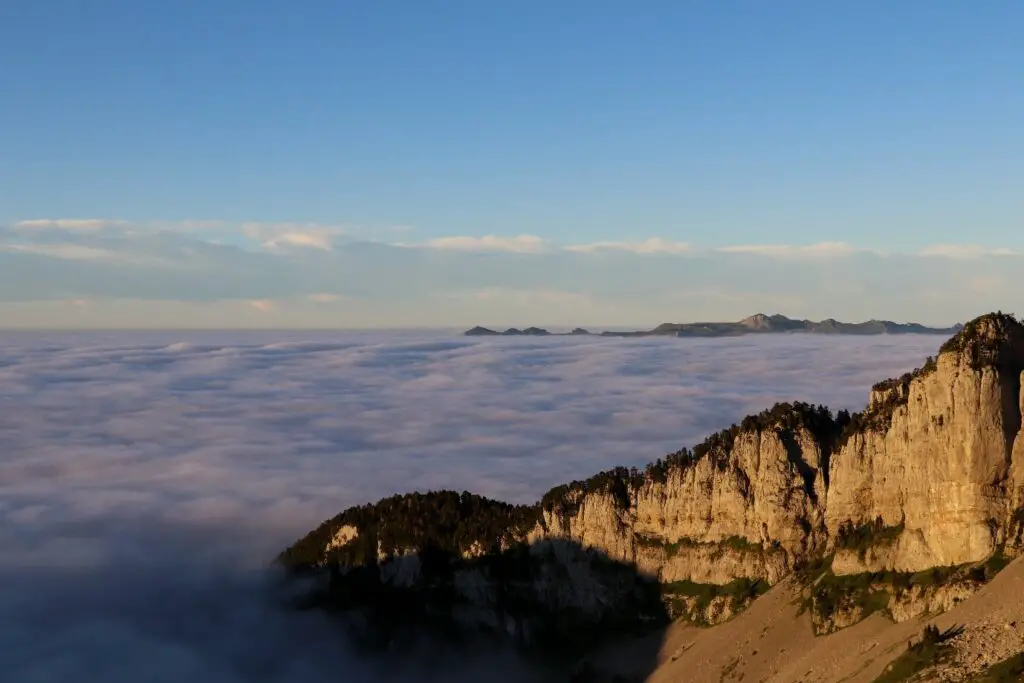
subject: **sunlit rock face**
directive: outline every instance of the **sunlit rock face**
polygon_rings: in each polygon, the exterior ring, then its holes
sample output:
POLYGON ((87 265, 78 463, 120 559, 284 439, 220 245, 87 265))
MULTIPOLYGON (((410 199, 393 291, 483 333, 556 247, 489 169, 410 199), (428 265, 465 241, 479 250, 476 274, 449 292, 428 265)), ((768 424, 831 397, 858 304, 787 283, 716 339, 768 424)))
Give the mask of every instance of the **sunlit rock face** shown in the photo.
POLYGON ((868 412, 878 414, 880 424, 854 432, 832 460, 826 515, 830 535, 836 538, 843 524, 861 525, 880 518, 885 526, 904 529, 869 566, 845 566, 845 572, 888 569, 910 572, 986 559, 1005 539, 1015 509, 1020 508, 1024 468, 1019 436, 1021 429, 1021 371, 1024 366, 1024 334, 1020 325, 1008 318, 989 316, 973 321, 945 345, 936 362, 908 381, 874 391, 868 412))
MULTIPOLYGON (((774 584, 799 566, 831 557, 831 571, 840 576, 870 572, 910 572, 982 561, 998 552, 1015 553, 1023 543, 1024 441, 1023 430, 1024 327, 1011 317, 992 313, 970 322, 942 346, 938 357, 902 377, 875 385, 865 411, 850 415, 800 403, 778 405, 640 470, 619 468, 552 489, 534 506, 515 506, 452 492, 398 496, 340 513, 281 554, 278 561, 294 571, 331 572, 320 596, 335 607, 353 608, 398 603, 396 615, 418 600, 417 614, 443 613, 459 624, 484 628, 530 642, 608 628, 632 628, 663 621, 674 608, 709 621, 727 618, 758 594, 750 585, 774 584)), ((949 591, 912 597, 894 607, 902 614, 962 595, 949 591)))
POLYGON ((826 491, 821 465, 827 458, 823 444, 805 427, 788 428, 767 419, 767 424, 739 431, 730 447, 669 471, 663 482, 647 476, 625 500, 605 492, 581 495, 569 514, 556 506, 543 512, 542 528, 535 535, 572 539, 588 547, 600 548, 613 558, 634 564, 642 571, 665 582, 688 580, 701 583, 724 584, 741 577, 758 578, 774 583, 786 573, 793 562, 814 552, 825 541, 824 510, 826 491))

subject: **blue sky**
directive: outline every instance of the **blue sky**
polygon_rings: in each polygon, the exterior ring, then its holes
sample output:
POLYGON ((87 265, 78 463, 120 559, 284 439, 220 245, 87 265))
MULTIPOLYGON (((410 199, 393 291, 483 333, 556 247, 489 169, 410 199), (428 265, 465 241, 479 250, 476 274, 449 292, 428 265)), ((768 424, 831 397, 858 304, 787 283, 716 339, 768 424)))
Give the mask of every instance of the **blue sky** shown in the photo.
POLYGON ((393 326, 472 323, 472 309, 449 301, 481 296, 497 319, 560 320, 555 298, 577 311, 584 296, 595 321, 611 324, 743 315, 765 306, 811 315, 954 319, 1019 301, 1024 243, 1024 4, 1009 1, 984 3, 648 2, 218 2, 137 0, 82 2, 5 2, 0 9, 0 55, 3 83, 0 137, 0 315, 11 325, 154 325, 155 302, 185 312, 157 319, 234 325, 393 326), (905 301, 826 298, 803 282, 816 273, 849 292, 872 290, 857 260, 864 253, 880 259, 879 273, 898 268, 947 307, 905 291, 905 301), (651 258, 692 273, 696 254, 715 264, 677 300, 656 298, 677 287, 679 278, 651 279, 651 258), (603 285, 611 278, 648 281, 631 299, 603 285), (358 286, 339 268, 353 258, 368 269, 358 286), (976 293, 956 308, 942 287, 976 293), (323 310, 331 296, 335 307, 362 302, 363 312, 323 310), (779 282, 767 289, 735 268, 779 282), (402 260, 416 257, 434 265, 417 271, 402 260), (53 272, 44 287, 24 273, 53 272), (299 299, 318 305, 288 317, 299 299), (727 292, 729 306, 700 289, 727 292), (516 292, 514 307, 494 291, 516 292), (803 254, 798 267, 779 255, 803 254))

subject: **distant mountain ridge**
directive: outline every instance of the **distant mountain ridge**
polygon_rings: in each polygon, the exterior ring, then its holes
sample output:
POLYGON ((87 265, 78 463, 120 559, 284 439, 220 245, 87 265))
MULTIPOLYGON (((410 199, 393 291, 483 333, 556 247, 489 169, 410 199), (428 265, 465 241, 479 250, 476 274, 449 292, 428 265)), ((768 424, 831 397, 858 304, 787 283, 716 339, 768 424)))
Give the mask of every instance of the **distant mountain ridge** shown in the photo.
MULTIPOLYGON (((715 337, 738 336, 750 334, 806 333, 848 335, 913 334, 930 334, 953 335, 963 328, 961 324, 946 328, 934 328, 915 323, 899 323, 887 320, 873 320, 857 323, 840 322, 832 318, 820 321, 790 318, 780 314, 770 315, 759 313, 734 322, 664 323, 651 330, 629 331, 602 331, 598 336, 632 337, 640 336, 715 337)), ((531 327, 523 329, 509 328, 503 331, 477 326, 465 331, 465 336, 512 336, 587 335, 592 334, 583 328, 575 328, 571 333, 552 333, 543 328, 531 327)))

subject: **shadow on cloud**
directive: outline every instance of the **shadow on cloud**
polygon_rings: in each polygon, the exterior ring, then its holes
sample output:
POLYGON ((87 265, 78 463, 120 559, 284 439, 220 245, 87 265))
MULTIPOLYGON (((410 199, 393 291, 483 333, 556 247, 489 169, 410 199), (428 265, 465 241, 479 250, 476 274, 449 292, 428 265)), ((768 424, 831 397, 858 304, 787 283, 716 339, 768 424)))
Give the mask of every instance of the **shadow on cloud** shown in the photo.
POLYGON ((665 339, 462 339, 426 334, 217 333, 81 334, 0 333, 0 653, 4 681, 157 681, 430 680, 431 670, 444 680, 474 680, 502 669, 515 681, 532 676, 512 654, 488 652, 473 661, 456 660, 435 647, 388 664, 353 657, 333 626, 316 615, 284 611, 265 564, 276 552, 343 508, 406 490, 462 489, 515 502, 531 502, 552 485, 618 464, 641 465, 781 400, 799 399, 840 408, 860 409, 873 382, 918 366, 943 340, 934 337, 665 339))

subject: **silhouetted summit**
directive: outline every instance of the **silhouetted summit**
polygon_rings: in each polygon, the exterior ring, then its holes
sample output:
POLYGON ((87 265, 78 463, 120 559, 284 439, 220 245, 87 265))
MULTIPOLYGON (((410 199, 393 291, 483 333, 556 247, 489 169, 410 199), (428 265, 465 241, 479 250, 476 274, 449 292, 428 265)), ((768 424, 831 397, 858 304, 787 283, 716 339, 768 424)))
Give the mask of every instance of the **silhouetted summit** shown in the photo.
POLYGON ((536 327, 530 327, 525 329, 509 328, 501 332, 480 326, 476 326, 465 332, 464 335, 469 336, 543 336, 552 334, 547 330, 536 327))

